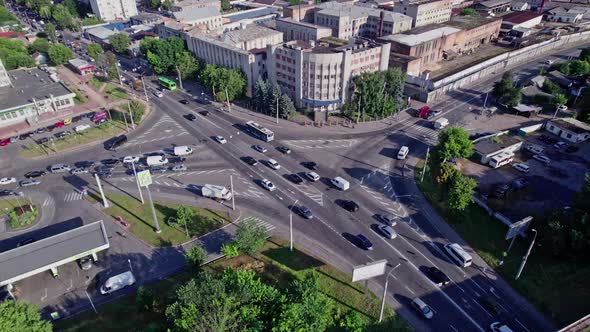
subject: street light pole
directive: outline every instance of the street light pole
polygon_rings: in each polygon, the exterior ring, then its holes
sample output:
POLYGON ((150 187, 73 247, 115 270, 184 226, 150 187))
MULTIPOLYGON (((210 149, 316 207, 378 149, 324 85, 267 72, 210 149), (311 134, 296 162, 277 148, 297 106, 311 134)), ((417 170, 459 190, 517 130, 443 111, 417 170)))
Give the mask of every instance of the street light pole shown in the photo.
POLYGON ((183 85, 180 71, 178 67, 179 66, 176 66, 176 70, 177 70, 178 77, 180 88, 181 89, 183 89, 183 85))
POLYGON ((277 95, 276 110, 276 122, 278 125, 279 121, 279 98, 277 95))
POLYGON ((231 106, 228 95, 228 90, 226 85, 225 90, 226 98, 228 106, 228 112, 231 112, 231 106))
POLYGON ((101 196, 103 200, 103 204, 105 208, 108 208, 109 206, 108 202, 104 194, 99 177, 96 173, 95 176, 95 177, 101 196))
POLYGON ((524 268, 528 258, 531 253, 531 252, 537 236, 537 230, 533 229, 532 230, 535 234, 525 255, 523 258, 522 262, 515 278, 516 280, 519 279, 520 276, 524 268))
POLYGON ((230 175, 230 187, 232 198, 232 210, 235 210, 235 198, 233 186, 233 175, 230 175))
POLYGON ((421 178, 421 182, 423 182, 424 177, 428 160, 429 154, 429 147, 431 146, 427 146, 426 158, 425 159, 424 165, 422 171, 421 178))
POLYGON ((150 199, 151 208, 155 225, 157 234, 161 233, 161 229, 160 229, 156 213, 153 201, 151 194, 151 192, 148 185, 146 188, 148 195, 149 201, 150 199))
POLYGON ((140 198, 142 205, 145 204, 138 177, 137 176, 135 165, 135 162, 132 162, 132 167, 134 176, 136 180, 136 182, 138 189, 140 197, 140 198))
POLYGON ((292 253, 293 249, 293 237, 292 220, 292 211, 293 207, 297 204, 298 200, 295 200, 295 201, 291 207, 290 209, 289 218, 290 237, 290 250, 292 253))
POLYGON ((143 88, 146 101, 147 103, 148 99, 147 89, 146 89, 143 75, 142 74, 141 79, 143 88))
POLYGON ((383 315, 384 309, 388 286, 388 279, 391 274, 395 269, 401 265, 401 263, 398 263, 396 266, 391 269, 389 273, 386 277, 386 279, 383 292, 381 305, 379 317, 379 322, 382 322, 383 315))

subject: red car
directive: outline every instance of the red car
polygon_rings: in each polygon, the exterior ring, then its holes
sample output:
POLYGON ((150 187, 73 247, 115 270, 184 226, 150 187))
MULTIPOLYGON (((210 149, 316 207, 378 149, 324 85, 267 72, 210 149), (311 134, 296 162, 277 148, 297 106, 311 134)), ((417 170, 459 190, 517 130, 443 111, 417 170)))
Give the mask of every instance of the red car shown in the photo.
POLYGON ((418 114, 416 115, 420 118, 423 118, 427 116, 431 111, 430 107, 426 105, 424 106, 418 110, 418 114))
POLYGON ((54 127, 56 128, 60 128, 64 126, 64 122, 62 121, 58 122, 57 122, 54 127))
POLYGON ((10 142, 10 138, 5 138, 7 139, 0 139, 0 146, 5 146, 9 144, 10 142))

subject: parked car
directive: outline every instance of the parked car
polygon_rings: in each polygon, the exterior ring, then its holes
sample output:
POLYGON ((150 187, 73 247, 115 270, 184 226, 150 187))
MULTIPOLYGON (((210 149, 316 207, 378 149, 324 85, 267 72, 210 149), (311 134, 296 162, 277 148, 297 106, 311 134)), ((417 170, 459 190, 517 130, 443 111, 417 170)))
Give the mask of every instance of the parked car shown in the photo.
POLYGON ((112 177, 112 172, 108 171, 100 171, 95 173, 97 175, 101 178, 107 178, 112 177))
POLYGON ((341 206, 346 210, 350 212, 354 212, 358 211, 360 207, 359 206, 357 203, 351 200, 343 200, 341 206))
POLYGON ((530 170, 530 166, 529 168, 528 164, 522 163, 514 163, 516 164, 512 164, 512 167, 517 170, 524 173, 528 173, 530 170))
POLYGON ((41 138, 37 140, 36 139, 36 143, 40 145, 40 144, 44 144, 49 142, 53 140, 53 138, 51 137, 45 137, 41 138))
POLYGON ((241 157, 243 158, 241 159, 246 163, 252 166, 254 166, 258 164, 258 161, 252 157, 250 156, 241 157))
POLYGON ((20 181, 19 185, 22 187, 36 186, 37 185, 41 184, 41 181, 33 179, 28 179, 20 181))
POLYGON ((277 146, 277 150, 282 153, 286 154, 290 154, 291 152, 291 150, 287 147, 283 146, 279 146, 278 148, 277 146))
POLYGON ((135 156, 125 156, 123 159, 123 163, 135 163, 139 162, 140 158, 141 157, 135 156))
POLYGON ((502 184, 497 186, 493 193, 493 196, 497 198, 504 198, 511 190, 510 186, 509 186, 506 184, 502 184))
POLYGON ((78 264, 79 264, 81 269, 85 271, 89 270, 91 269, 93 265, 91 256, 86 256, 79 259, 78 260, 78 264))
POLYGON ((269 191, 273 191, 276 190, 276 187, 270 180, 266 179, 262 179, 260 182, 261 186, 267 190, 269 191))
POLYGON ((539 154, 535 154, 537 155, 533 155, 533 158, 547 165, 550 164, 551 161, 547 156, 539 154))
POLYGON ((450 283, 450 280, 446 274, 442 271, 436 267, 432 266, 427 268, 427 273, 430 279, 439 287, 447 284, 450 283))
POLYGON ((181 163, 186 161, 186 158, 184 157, 171 157, 169 158, 168 159, 169 163, 181 163))
POLYGON ((567 146, 567 143, 563 142, 564 141, 560 141, 556 143, 553 146, 554 148, 559 149, 563 148, 567 146))
POLYGON ((567 111, 568 109, 569 108, 565 105, 559 105, 558 108, 559 111, 567 111))
POLYGON ((70 171, 70 173, 74 175, 81 174, 85 174, 89 173, 89 169, 88 168, 84 168, 78 167, 80 168, 75 168, 70 171))
POLYGON ((279 170, 281 167, 279 163, 275 160, 274 159, 271 159, 267 160, 267 165, 271 168, 275 170, 279 170))
POLYGON ((109 159, 105 159, 101 161, 104 165, 115 165, 119 163, 120 162, 119 159, 111 158, 109 159))
POLYGON ((89 168, 95 166, 95 162, 91 161, 80 161, 75 163, 75 166, 82 168, 89 168))
POLYGON ((17 179, 13 177, 3 177, 5 178, 0 178, 0 185, 5 185, 18 182, 17 181, 17 179))
POLYGON ((529 181, 527 179, 523 178, 517 178, 511 182, 511 187, 515 189, 521 189, 525 188, 529 185, 529 181))
POLYGON ((214 138, 218 143, 222 144, 226 144, 227 142, 227 140, 222 136, 215 136, 214 138))
POLYGON ((300 184, 303 183, 303 179, 297 174, 293 173, 293 174, 288 175, 288 179, 292 182, 296 184, 300 184))
POLYGON ((150 172, 155 173, 163 173, 167 171, 168 170, 167 167, 163 166, 153 166, 149 168, 150 172))
POLYGON ((6 145, 10 144, 10 138, 6 138, 4 139, 0 139, 0 146, 8 146, 6 145))
POLYGON ((292 209, 295 213, 306 219, 312 219, 313 217, 313 215, 310 209, 302 205, 294 205, 292 209))
POLYGON ((59 139, 61 139, 71 134, 71 132, 69 131, 61 131, 63 132, 59 132, 55 134, 55 137, 59 139))
POLYGON ((26 179, 27 178, 33 178, 40 177, 46 175, 46 172, 44 171, 33 171, 29 172, 24 175, 26 179))
POLYGON ((267 152, 267 149, 260 145, 253 145, 252 148, 257 151, 261 153, 263 153, 267 152))
POLYGON ((307 168, 313 171, 317 171, 319 167, 318 167, 317 163, 313 162, 304 162, 302 165, 307 168))

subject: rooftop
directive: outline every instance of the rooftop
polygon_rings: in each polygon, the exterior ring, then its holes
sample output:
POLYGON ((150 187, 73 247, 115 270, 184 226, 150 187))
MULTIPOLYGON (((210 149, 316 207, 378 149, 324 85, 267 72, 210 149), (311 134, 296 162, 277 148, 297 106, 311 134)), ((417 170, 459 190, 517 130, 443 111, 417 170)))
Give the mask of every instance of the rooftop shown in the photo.
POLYGON ((485 17, 478 15, 471 16, 467 15, 468 16, 456 16, 452 18, 449 22, 444 23, 444 25, 455 27, 459 29, 463 29, 467 30, 482 26, 491 23, 495 21, 501 21, 501 18, 490 17, 485 17))
POLYGON ((201 20, 217 16, 220 16, 219 10, 215 7, 209 6, 208 7, 196 8, 188 8, 185 10, 176 12, 172 12, 172 15, 175 19, 189 22, 194 21, 201 20))
POLYGON ((447 26, 443 26, 432 29, 414 29, 406 32, 402 34, 396 34, 382 37, 382 39, 395 42, 401 44, 409 46, 416 46, 429 41, 433 40, 459 32, 461 30, 453 27, 447 26))
POLYGON ((563 128, 571 131, 575 133, 580 134, 588 132, 590 132, 590 126, 587 124, 573 118, 564 118, 560 119, 554 119, 550 121, 553 122, 557 125, 563 128))
POLYGON ((499 134, 499 135, 490 137, 486 137, 479 140, 474 141, 474 150, 478 152, 483 155, 489 155, 495 152, 506 148, 522 142, 522 141, 512 136, 499 134))
POLYGON ((278 34, 283 34, 280 32, 272 29, 257 25, 253 24, 254 25, 249 25, 245 28, 236 30, 229 31, 223 34, 222 38, 223 42, 234 44, 239 44, 245 42, 278 34))
POLYGON ((476 3, 477 4, 488 8, 492 8, 498 6, 509 4, 511 3, 511 0, 486 0, 488 1, 484 1, 476 3))
POLYGON ((163 18, 161 15, 153 13, 141 13, 137 15, 131 17, 131 19, 133 19, 141 21, 151 21, 162 20, 163 18))
POLYGON ((324 2, 316 7, 320 8, 319 14, 341 17, 348 17, 355 19, 371 16, 376 17, 380 17, 382 11, 384 14, 384 21, 393 22, 405 19, 412 19, 407 16, 400 13, 380 10, 368 7, 356 6, 334 1, 324 2))
MULTIPOLYGON (((77 68, 83 68, 91 66, 89 63, 84 60, 77 58, 76 58, 68 61, 70 65, 71 65, 77 68)), ((93 65, 92 67, 94 67, 93 65)))
POLYGON ((51 80, 49 74, 39 69, 35 68, 33 69, 21 69, 9 71, 8 74, 11 80, 12 86, 0 87, 0 100, 2 100, 1 109, 10 109, 26 105, 32 104, 34 98, 36 101, 49 99, 52 94, 54 97, 74 94, 62 84, 51 80))
POLYGON ((234 13, 224 14, 223 17, 228 19, 232 22, 237 22, 241 20, 254 18, 278 13, 278 9, 274 7, 259 7, 261 8, 256 8, 243 11, 236 12, 234 13))
POLYGON ((503 22, 508 22, 512 23, 517 24, 523 23, 536 18, 543 15, 543 14, 539 13, 531 12, 524 11, 526 12, 515 12, 502 16, 503 22))
POLYGON ((214 4, 218 2, 218 0, 185 0, 176 3, 172 6, 177 7, 183 9, 193 6, 205 6, 209 4, 213 5, 214 4))
POLYGON ((116 33, 115 31, 106 28, 101 26, 98 27, 86 30, 87 33, 92 35, 102 40, 105 40, 116 33))

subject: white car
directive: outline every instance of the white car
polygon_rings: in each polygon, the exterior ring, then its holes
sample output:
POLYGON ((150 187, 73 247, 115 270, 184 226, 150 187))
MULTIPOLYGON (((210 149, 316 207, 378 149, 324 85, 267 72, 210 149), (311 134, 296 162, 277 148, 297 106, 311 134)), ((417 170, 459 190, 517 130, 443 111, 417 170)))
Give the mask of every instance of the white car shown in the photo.
POLYGON ((90 169, 81 167, 79 168, 75 168, 70 171, 70 173, 74 175, 79 174, 88 174, 90 169))
POLYGON ((222 136, 215 136, 215 138, 214 138, 218 143, 222 144, 226 144, 227 142, 227 140, 222 136))
POLYGON ((261 153, 263 153, 267 152, 267 149, 260 145, 253 145, 252 148, 257 151, 261 153))
POLYGON ((568 145, 565 142, 561 141, 556 143, 552 146, 555 147, 553 148, 560 149, 564 147, 568 145))
POLYGON ((267 165, 271 168, 275 170, 279 170, 281 167, 279 163, 275 160, 274 159, 270 159, 267 161, 267 165))
POLYGON ((276 187, 270 180, 266 179, 262 179, 261 182, 261 186, 269 191, 273 191, 276 190, 276 187))
POLYGON ((310 172, 306 172, 304 173, 307 178, 311 181, 315 182, 319 180, 320 180, 320 176, 316 173, 311 171, 310 172))
POLYGON ((19 185, 22 187, 35 186, 41 184, 41 181, 33 179, 28 179, 26 180, 22 180, 19 185))
POLYGON ((17 181, 17 179, 13 177, 5 177, 0 179, 0 185, 5 185, 18 182, 17 181))
POLYGON ((171 171, 178 172, 182 171, 186 171, 187 169, 188 168, 184 165, 176 165, 171 168, 171 171))
POLYGON ((135 163, 139 162, 139 159, 141 159, 137 156, 125 156, 123 159, 123 163, 135 163))
POLYGON ((528 173, 530 169, 530 168, 527 164, 523 163, 516 163, 512 165, 513 168, 519 171, 524 173, 528 173))
POLYGON ((552 161, 547 157, 547 156, 539 154, 536 154, 532 157, 535 159, 543 163, 548 164, 552 161))
POLYGON ((379 230, 386 238, 391 239, 395 239, 397 236, 397 234, 393 228, 389 226, 385 225, 379 225, 378 228, 379 230))
POLYGON ((565 105, 559 105, 558 110, 561 111, 567 111, 568 109, 569 108, 565 105))
POLYGON ((161 92, 159 91, 154 91, 153 93, 156 97, 161 98, 165 95, 161 92))
POLYGON ((74 129, 75 131, 79 133, 80 132, 84 131, 90 128, 91 128, 91 126, 87 124, 83 124, 83 125, 76 126, 74 129))
POLYGON ((551 60, 549 59, 545 61, 546 64, 551 65, 554 63, 554 60, 551 60))

